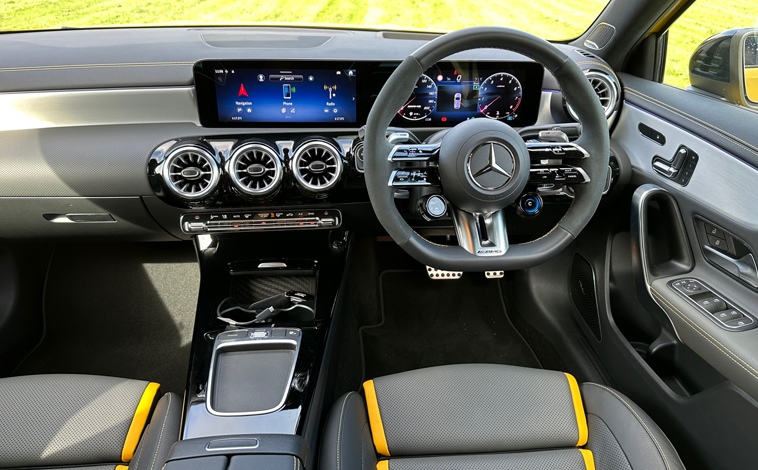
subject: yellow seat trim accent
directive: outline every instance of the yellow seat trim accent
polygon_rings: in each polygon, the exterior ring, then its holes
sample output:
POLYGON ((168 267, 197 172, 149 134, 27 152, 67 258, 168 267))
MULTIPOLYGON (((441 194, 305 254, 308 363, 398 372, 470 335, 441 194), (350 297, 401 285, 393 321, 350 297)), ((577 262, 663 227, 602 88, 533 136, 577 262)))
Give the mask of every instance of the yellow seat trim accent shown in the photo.
POLYGON ((389 461, 387 460, 382 460, 384 461, 379 461, 377 464, 376 470, 389 470, 389 461))
POLYGON ((586 470, 595 470, 594 459, 593 455, 591 451, 586 449, 580 449, 580 451, 584 460, 586 470))
POLYGON ((374 444, 377 452, 381 455, 389 457, 390 455, 378 404, 374 382, 372 379, 363 384, 366 400, 369 418, 370 426, 374 444))
POLYGON ((116 470, 128 470, 128 466, 124 465, 117 465, 115 469, 116 470))
POLYGON ((161 384, 151 382, 146 387, 135 411, 131 424, 127 433, 122 451, 122 462, 130 462, 133 457, 144 430, 156 396, 161 384))
POLYGON ((579 435, 577 445, 579 447, 586 445, 588 438, 588 428, 585 413, 581 396, 577 382, 575 378, 571 374, 565 373, 568 380, 577 421, 579 435))

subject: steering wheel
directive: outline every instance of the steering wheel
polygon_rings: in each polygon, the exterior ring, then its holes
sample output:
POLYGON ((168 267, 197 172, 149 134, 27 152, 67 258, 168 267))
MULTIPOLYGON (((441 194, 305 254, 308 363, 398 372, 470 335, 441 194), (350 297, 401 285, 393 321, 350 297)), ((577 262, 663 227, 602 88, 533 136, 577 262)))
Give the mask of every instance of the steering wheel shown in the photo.
POLYGON ((371 203, 380 222, 397 244, 418 261, 435 268, 454 271, 479 271, 523 269, 541 264, 567 247, 588 223, 598 207, 604 187, 609 159, 609 135, 605 114, 589 82, 577 65, 555 46, 540 38, 518 30, 498 27, 473 27, 446 34, 422 46, 406 58, 392 74, 379 94, 369 114, 364 141, 364 173, 371 203), (501 121, 483 118, 465 121, 455 126, 438 143, 423 145, 394 145, 387 140, 387 129, 422 74, 440 60, 455 53, 477 48, 496 48, 512 50, 538 61, 556 77, 565 97, 582 125, 581 137, 570 144, 526 144, 516 131, 501 121), (575 166, 581 168, 589 179, 587 183, 575 186, 575 198, 566 214, 548 234, 534 241, 509 246, 503 210, 520 196, 529 180, 530 154, 561 147, 557 152, 577 157, 575 166), (413 230, 398 211, 394 201, 393 183, 402 162, 427 162, 427 181, 438 183, 448 201, 460 246, 441 246, 428 241, 413 230))

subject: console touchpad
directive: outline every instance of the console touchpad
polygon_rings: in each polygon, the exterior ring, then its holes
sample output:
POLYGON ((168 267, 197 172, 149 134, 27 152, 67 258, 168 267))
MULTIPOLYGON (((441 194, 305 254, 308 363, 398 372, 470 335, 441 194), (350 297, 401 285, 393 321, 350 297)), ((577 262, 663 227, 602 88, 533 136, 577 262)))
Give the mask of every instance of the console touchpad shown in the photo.
POLYGON ((248 415, 268 413, 278 410, 285 403, 292 379, 299 343, 299 336, 277 338, 272 336, 276 329, 247 330, 244 338, 231 338, 228 342, 223 339, 223 333, 217 341, 212 360, 207 403, 209 412, 219 415, 248 415))

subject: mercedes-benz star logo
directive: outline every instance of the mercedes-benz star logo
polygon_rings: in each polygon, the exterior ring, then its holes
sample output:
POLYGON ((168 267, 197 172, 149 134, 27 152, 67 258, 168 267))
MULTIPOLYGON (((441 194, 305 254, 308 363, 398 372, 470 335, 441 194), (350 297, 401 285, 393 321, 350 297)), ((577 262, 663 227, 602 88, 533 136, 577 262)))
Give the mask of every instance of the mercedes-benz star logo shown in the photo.
POLYGON ((479 187, 486 190, 496 190, 502 188, 511 180, 513 172, 515 168, 515 159, 511 151, 503 144, 496 142, 488 142, 478 146, 470 153, 467 164, 467 170, 473 182, 479 187))

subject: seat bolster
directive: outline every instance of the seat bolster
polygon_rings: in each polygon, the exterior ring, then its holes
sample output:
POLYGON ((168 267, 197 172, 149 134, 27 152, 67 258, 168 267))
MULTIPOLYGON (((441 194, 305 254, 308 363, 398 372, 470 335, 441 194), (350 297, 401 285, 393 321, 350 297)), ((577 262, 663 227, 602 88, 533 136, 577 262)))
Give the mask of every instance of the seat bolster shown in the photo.
POLYGON ((589 426, 589 439, 587 448, 593 452, 596 468, 601 469, 606 468, 638 470, 685 470, 675 449, 666 436, 649 416, 628 398, 619 392, 604 386, 592 383, 584 383, 580 387, 589 426))
POLYGON ((324 470, 376 470, 377 460, 370 432, 365 403, 362 397, 356 392, 350 392, 340 398, 332 408, 328 417, 322 440, 319 469, 324 470))
POLYGON ((52 374, 13 377, 0 379, 0 464, 0 468, 53 467, 99 465, 106 462, 121 462, 127 438, 132 428, 137 436, 142 432, 141 426, 132 426, 137 408, 151 383, 137 380, 87 375, 52 374))
POLYGON ((172 445, 179 440, 182 406, 181 398, 176 393, 167 393, 158 401, 150 421, 143 434, 134 456, 129 464, 129 470, 160 470, 165 463, 172 445))

